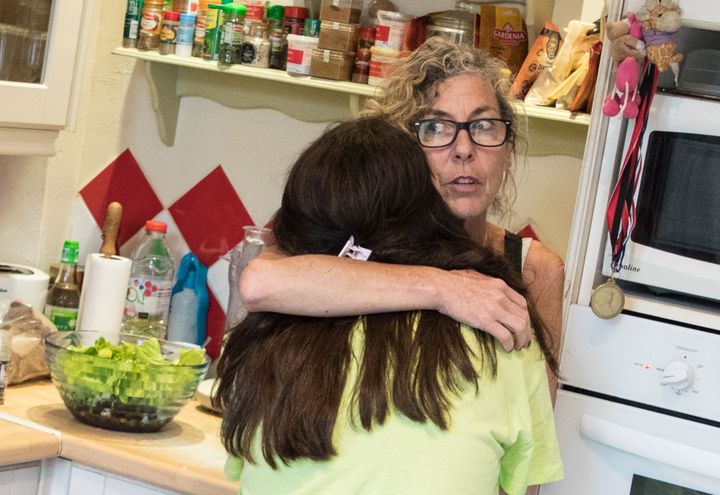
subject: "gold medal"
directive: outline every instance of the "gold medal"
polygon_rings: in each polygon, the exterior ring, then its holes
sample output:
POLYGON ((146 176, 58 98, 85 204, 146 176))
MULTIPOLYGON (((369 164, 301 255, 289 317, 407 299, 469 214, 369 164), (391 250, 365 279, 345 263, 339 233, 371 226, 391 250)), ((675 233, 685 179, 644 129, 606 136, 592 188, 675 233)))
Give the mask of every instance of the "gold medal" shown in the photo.
POLYGON ((611 319, 620 314, 624 307, 625 298, 622 290, 615 282, 612 276, 608 281, 600 285, 593 290, 591 295, 590 304, 591 308, 595 315, 603 319, 611 319))

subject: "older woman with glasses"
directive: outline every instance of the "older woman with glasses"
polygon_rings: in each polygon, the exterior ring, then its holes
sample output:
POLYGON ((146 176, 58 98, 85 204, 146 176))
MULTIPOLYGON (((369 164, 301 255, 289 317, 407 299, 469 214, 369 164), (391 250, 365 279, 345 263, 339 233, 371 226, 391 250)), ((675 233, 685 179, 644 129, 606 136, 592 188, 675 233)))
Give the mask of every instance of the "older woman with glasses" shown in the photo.
MULTIPOLYGON (((488 212, 504 214, 509 206, 515 187, 511 171, 517 144, 521 143, 515 114, 507 96, 509 82, 503 74, 503 63, 474 48, 450 43, 439 38, 430 38, 397 67, 379 95, 369 101, 364 114, 383 117, 397 127, 415 135, 427 158, 435 186, 455 216, 463 221, 466 232, 478 243, 505 255, 509 264, 521 273, 532 301, 557 343, 561 325, 563 262, 557 255, 539 243, 519 238, 488 222, 488 212)), ((288 256, 276 249, 268 249, 247 267, 241 278, 240 294, 249 311, 270 311, 313 316, 332 316, 405 310, 419 308, 436 310, 495 336, 506 350, 527 346, 532 335, 526 300, 500 280, 465 270, 441 270, 433 267, 381 264, 320 255, 288 256)))

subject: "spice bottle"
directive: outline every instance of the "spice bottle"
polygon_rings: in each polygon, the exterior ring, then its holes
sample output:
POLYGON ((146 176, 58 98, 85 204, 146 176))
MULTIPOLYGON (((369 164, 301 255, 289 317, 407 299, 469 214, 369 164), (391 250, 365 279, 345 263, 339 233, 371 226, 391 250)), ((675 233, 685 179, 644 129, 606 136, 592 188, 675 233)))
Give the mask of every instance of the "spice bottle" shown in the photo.
POLYGON ((205 34, 203 42, 203 52, 202 56, 204 60, 211 60, 215 61, 218 59, 219 51, 222 39, 222 34, 224 22, 224 12, 223 5, 231 2, 231 0, 222 0, 222 4, 209 4, 206 19, 205 34))
POLYGON ((285 7, 281 5, 272 5, 267 7, 266 12, 266 17, 268 25, 268 32, 272 33, 273 29, 282 28, 283 22, 284 11, 285 7))
POLYGON ((140 22, 140 31, 137 43, 137 48, 144 51, 157 49, 160 41, 160 32, 162 25, 164 0, 145 0, 143 3, 142 14, 140 22))
POLYGON ((175 48, 176 55, 186 57, 191 56, 194 39, 194 31, 196 23, 196 14, 185 12, 180 14, 180 18, 177 38, 175 48))
POLYGON ((303 35, 304 22, 308 15, 308 9, 304 7, 284 7, 283 27, 286 34, 303 35))
POLYGON ((218 66, 222 68, 227 68, 234 64, 240 63, 240 51, 242 47, 243 39, 243 27, 246 8, 244 5, 231 3, 223 6, 225 20, 222 39, 218 60, 218 66))
POLYGON ((364 84, 368 83, 370 68, 371 53, 370 49, 374 43, 374 28, 367 26, 360 27, 360 32, 357 44, 355 58, 351 80, 353 82, 364 84))
POLYGON ((252 29, 250 37, 243 43, 242 50, 242 63, 256 67, 265 68, 269 67, 270 43, 267 33, 267 25, 264 23, 257 22, 252 25, 252 29))
POLYGON ((80 293, 77 281, 77 265, 79 246, 78 241, 66 240, 63 246, 59 270, 54 282, 47 295, 44 313, 57 328, 58 330, 73 331, 76 327, 80 293))
POLYGON ((206 26, 207 17, 209 8, 210 0, 200 0, 195 24, 195 28, 192 51, 192 57, 202 57, 206 26))
POLYGON ((159 51, 160 55, 175 54, 175 46, 178 33, 179 23, 179 12, 175 11, 165 11, 164 14, 160 35, 159 51))
POLYGON ((270 45, 269 67, 274 69, 285 70, 286 64, 288 45, 284 31, 280 28, 276 28, 271 31, 269 39, 270 45))
POLYGON ((135 48, 137 44, 138 33, 141 11, 141 0, 128 0, 126 9, 124 25, 122 46, 126 48, 135 48))

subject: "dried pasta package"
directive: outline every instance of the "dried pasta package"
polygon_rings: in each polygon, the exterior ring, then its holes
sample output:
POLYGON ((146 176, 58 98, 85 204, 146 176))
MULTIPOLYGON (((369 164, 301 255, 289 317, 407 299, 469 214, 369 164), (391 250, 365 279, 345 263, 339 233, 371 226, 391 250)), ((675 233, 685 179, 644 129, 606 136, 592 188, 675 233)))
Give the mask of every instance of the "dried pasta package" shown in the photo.
MULTIPOLYGON (((565 41, 560 48, 554 64, 540 73, 528 92, 524 101, 529 104, 543 106, 552 106, 560 95, 566 95, 577 84, 576 93, 588 69, 589 49, 592 44, 600 39, 597 35, 588 35, 587 32, 593 29, 595 24, 574 20, 568 24, 565 41), (577 70, 581 70, 573 78, 569 77, 577 70)), ((573 100, 571 96, 569 103, 573 100)))
POLYGON ((528 38, 527 29, 520 10, 516 8, 492 5, 481 5, 479 47, 491 55, 504 61, 513 75, 518 72, 528 53, 528 38))
POLYGON ((555 61, 562 43, 562 39, 560 35, 558 26, 552 22, 546 21, 543 29, 536 39, 513 83, 510 92, 510 97, 523 100, 534 82, 542 70, 552 67, 555 61))

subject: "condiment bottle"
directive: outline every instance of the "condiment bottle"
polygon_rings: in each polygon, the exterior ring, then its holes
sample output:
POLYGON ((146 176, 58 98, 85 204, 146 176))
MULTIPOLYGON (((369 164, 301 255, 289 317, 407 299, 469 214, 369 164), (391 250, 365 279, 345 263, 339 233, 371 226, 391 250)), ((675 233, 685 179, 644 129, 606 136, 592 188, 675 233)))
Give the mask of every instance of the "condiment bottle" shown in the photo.
POLYGON ((203 57, 203 49, 206 27, 207 17, 209 8, 210 0, 200 0, 196 20, 192 51, 192 57, 203 57))
POLYGON ((138 33, 141 11, 141 0, 128 0, 126 10, 124 25, 122 46, 126 48, 135 48, 137 44, 138 33))
POLYGON ((242 63, 257 67, 264 68, 269 67, 270 43, 267 33, 267 24, 256 22, 252 27, 250 38, 243 43, 242 50, 242 63))
POLYGON ((225 20, 221 45, 218 58, 218 66, 222 68, 227 68, 234 64, 240 63, 240 52, 242 48, 243 40, 243 32, 244 20, 246 9, 245 5, 232 3, 223 6, 225 20))
POLYGON ((280 5, 272 5, 267 7, 266 12, 266 18, 268 25, 268 30, 271 34, 274 29, 280 28, 281 30, 283 24, 284 6, 280 5))
POLYGON ((44 313, 59 330, 72 331, 76 329, 80 293, 77 281, 77 265, 79 246, 78 241, 66 240, 63 246, 59 270, 54 282, 47 295, 44 313))
POLYGON ((165 242, 166 224, 162 222, 150 220, 145 225, 146 232, 143 240, 134 251, 132 257, 132 265, 124 313, 123 332, 162 338, 166 336, 169 306, 175 267, 165 242))
POLYGON ((194 39, 194 33, 196 22, 196 14, 185 12, 180 14, 180 19, 178 31, 178 36, 176 41, 175 50, 176 55, 186 57, 191 57, 194 39))
POLYGON ((137 43, 137 48, 144 51, 157 49, 160 41, 160 32, 162 25, 164 0, 144 0, 143 5, 142 14, 140 22, 140 32, 137 43))
POLYGON ((222 33, 224 22, 224 12, 223 5, 231 2, 231 0, 222 0, 221 4, 208 4, 209 9, 207 13, 202 57, 205 60, 211 60, 216 61, 219 55, 219 51, 222 39, 222 33))
POLYGON ((162 25, 160 33, 159 54, 164 55, 175 53, 175 45, 177 37, 179 25, 179 12, 175 11, 165 11, 164 14, 162 25))
POLYGON ((374 29, 368 26, 364 26, 360 28, 359 40, 358 38, 355 58, 351 81, 356 83, 367 84, 369 76, 371 53, 370 49, 374 43, 374 29))
POLYGON ((284 11, 283 26, 286 34, 303 35, 304 21, 308 16, 308 9, 304 7, 285 7, 284 11))
POLYGON ((269 39, 270 45, 269 67, 276 69, 285 70, 286 66, 288 43, 282 28, 276 28, 271 31, 269 39))

